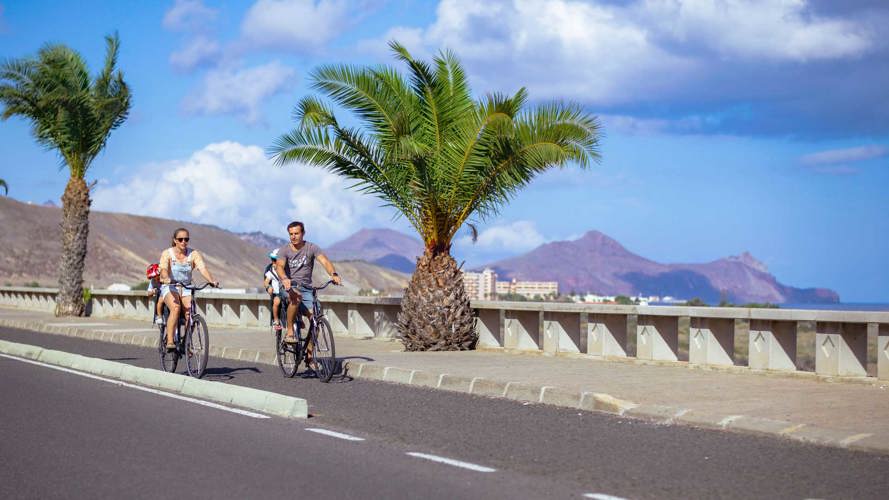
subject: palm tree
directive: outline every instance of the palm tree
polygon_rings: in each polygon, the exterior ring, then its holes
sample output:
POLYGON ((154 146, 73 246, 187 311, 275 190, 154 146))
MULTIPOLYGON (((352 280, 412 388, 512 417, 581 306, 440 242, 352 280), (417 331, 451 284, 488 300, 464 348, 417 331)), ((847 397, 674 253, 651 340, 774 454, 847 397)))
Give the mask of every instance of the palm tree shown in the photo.
POLYGON ((0 179, 0 186, 2 186, 4 191, 4 195, 7 195, 8 193, 8 186, 4 179, 0 179))
POLYGON ((83 290, 83 272, 87 250, 88 222, 91 199, 85 175, 94 160, 104 147, 111 132, 125 121, 130 108, 131 98, 129 89, 116 65, 120 42, 117 34, 106 37, 106 58, 101 72, 91 79, 85 62, 79 53, 64 45, 49 44, 40 49, 36 58, 9 60, 0 65, 0 102, 4 107, 1 117, 4 121, 13 116, 20 116, 32 122, 32 133, 40 145, 57 151, 71 175, 62 198, 62 221, 61 225, 62 253, 60 265, 59 290, 55 311, 56 316, 79 316, 84 313, 83 290))
POLYGON ((314 96, 304 97, 294 109, 298 127, 279 138, 269 151, 278 165, 299 162, 322 167, 353 181, 359 190, 377 196, 401 213, 422 238, 426 248, 406 289, 398 319, 399 335, 407 350, 472 350, 477 339, 472 311, 464 289, 461 269, 450 254, 452 241, 465 222, 476 236, 474 221, 484 220, 497 213, 517 192, 543 171, 572 162, 585 168, 598 159, 599 126, 596 119, 574 104, 550 103, 528 109, 525 88, 512 95, 492 94, 477 100, 472 97, 463 67, 452 52, 442 52, 429 63, 415 59, 398 42, 389 42, 396 59, 408 65, 409 80, 390 67, 321 66, 310 75, 313 88, 344 109, 353 112, 364 126, 357 128, 341 124, 329 104, 314 96))

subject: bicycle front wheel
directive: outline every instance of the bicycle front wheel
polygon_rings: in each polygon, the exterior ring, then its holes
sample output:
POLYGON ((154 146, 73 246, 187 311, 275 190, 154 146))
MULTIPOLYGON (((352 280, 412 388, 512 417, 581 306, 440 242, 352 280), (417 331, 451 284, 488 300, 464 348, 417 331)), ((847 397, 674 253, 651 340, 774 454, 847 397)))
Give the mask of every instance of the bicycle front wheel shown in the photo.
POLYGON ((189 375, 195 378, 201 378, 205 373, 208 361, 209 351, 209 332, 205 320, 199 316, 194 319, 193 327, 187 332, 185 348, 186 366, 189 375))
POLYGON ((328 322, 325 318, 320 318, 317 322, 314 334, 314 342, 313 357, 317 366, 316 373, 321 382, 329 382, 333 376, 337 371, 337 362, 335 352, 335 343, 331 328, 328 322))
POLYGON ((157 347, 160 359, 161 367, 163 371, 172 373, 176 371, 179 357, 179 354, 177 350, 173 349, 168 350, 166 347, 166 338, 165 325, 161 325, 159 328, 159 338, 157 347))
POLYGON ((301 350, 298 344, 294 343, 288 343, 284 342, 284 337, 286 330, 281 329, 276 332, 276 353, 277 363, 284 377, 290 378, 294 377, 296 373, 301 360, 301 350))

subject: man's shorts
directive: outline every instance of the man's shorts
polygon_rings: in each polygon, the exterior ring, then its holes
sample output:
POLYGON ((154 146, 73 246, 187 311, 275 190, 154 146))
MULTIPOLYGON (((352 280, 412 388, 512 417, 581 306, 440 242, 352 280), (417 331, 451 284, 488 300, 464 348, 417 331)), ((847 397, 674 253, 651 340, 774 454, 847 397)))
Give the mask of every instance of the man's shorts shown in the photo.
POLYGON ((299 285, 295 285, 290 289, 291 294, 296 294, 302 297, 299 303, 299 314, 307 314, 313 310, 313 301, 314 301, 312 288, 299 285))

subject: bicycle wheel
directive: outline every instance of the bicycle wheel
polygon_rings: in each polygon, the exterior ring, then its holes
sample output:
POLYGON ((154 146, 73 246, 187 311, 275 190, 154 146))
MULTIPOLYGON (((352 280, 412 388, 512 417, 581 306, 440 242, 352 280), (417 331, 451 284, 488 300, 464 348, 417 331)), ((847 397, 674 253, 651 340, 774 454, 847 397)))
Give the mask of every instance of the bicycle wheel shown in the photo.
POLYGON ((158 351, 162 370, 166 372, 175 372, 178 364, 179 354, 177 350, 168 350, 166 347, 166 340, 165 325, 160 325, 159 330, 158 351))
POLYGON ((317 322, 313 337, 314 341, 313 357, 317 367, 316 374, 321 382, 329 382, 335 373, 337 366, 337 362, 335 352, 335 343, 331 328, 328 322, 325 318, 320 318, 317 322))
POLYGON ((200 378, 204 375, 207 366, 209 351, 209 332, 205 320, 199 316, 195 316, 193 327, 187 332, 185 346, 186 367, 189 375, 195 378, 200 378))
POLYGON ((276 331, 276 353, 277 363, 284 377, 290 378, 294 377, 297 372, 298 367, 301 361, 301 350, 298 343, 288 343, 284 342, 285 330, 276 331))

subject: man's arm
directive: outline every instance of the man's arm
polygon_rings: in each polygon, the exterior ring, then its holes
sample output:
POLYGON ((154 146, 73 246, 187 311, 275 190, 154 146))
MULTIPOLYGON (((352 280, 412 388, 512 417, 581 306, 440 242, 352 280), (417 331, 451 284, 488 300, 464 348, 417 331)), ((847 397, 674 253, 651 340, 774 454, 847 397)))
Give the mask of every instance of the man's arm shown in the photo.
POLYGON ((327 257, 323 253, 319 253, 316 258, 322 265, 325 269, 335 284, 340 285, 342 284, 342 280, 337 273, 333 265, 327 257))
POLYGON ((285 291, 289 291, 291 287, 291 280, 287 276, 285 269, 285 263, 286 259, 279 257, 275 263, 275 267, 276 273, 280 279, 282 285, 285 291))

